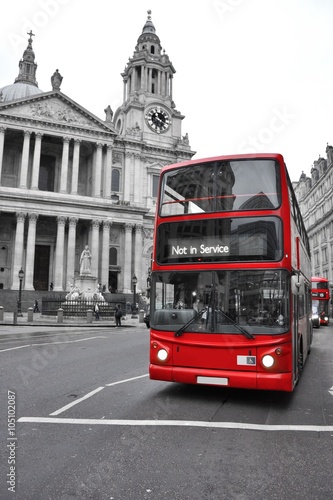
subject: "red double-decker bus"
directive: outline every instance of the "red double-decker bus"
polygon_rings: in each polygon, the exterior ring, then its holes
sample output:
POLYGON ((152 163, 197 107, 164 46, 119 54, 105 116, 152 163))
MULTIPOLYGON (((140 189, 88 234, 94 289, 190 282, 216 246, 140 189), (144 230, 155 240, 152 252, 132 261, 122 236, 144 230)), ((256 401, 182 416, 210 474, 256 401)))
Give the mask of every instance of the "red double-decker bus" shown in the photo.
POLYGON ((329 307, 330 297, 329 282, 327 278, 321 277, 311 277, 312 291, 311 290, 312 297, 312 308, 313 314, 317 314, 321 325, 329 325, 329 307))
POLYGON ((309 241, 283 158, 280 154, 254 154, 217 157, 180 163, 164 167, 161 172, 156 215, 151 284, 150 325, 150 379, 195 384, 204 384, 241 388, 292 391, 300 376, 312 342, 311 305, 311 274, 309 241))

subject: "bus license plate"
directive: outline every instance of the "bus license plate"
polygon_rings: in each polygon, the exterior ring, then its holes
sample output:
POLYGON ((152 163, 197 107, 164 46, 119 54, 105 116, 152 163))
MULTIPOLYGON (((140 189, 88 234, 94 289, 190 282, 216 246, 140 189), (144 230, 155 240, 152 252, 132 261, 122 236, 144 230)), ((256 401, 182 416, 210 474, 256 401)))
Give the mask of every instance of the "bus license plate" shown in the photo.
POLYGON ((211 377, 197 376, 197 384, 203 384, 218 385, 222 385, 227 386, 228 384, 228 378, 218 377, 211 377))

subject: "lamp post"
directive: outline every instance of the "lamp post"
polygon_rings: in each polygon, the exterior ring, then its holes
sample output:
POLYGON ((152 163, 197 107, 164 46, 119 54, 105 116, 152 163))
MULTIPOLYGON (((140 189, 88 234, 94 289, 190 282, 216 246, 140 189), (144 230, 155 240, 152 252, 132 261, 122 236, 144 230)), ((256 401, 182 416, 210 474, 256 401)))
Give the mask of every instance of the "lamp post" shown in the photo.
POLYGON ((138 279, 137 278, 135 274, 134 274, 132 278, 133 292, 133 305, 132 314, 131 318, 137 318, 136 311, 136 287, 138 279))
POLYGON ((18 271, 19 283, 19 297, 17 305, 17 308, 18 316, 22 317, 23 316, 21 310, 21 306, 22 288, 22 283, 24 276, 24 272, 22 268, 22 266, 19 272, 18 271))
POLYGON ((150 298, 151 282, 151 268, 148 268, 147 285, 147 296, 148 300, 150 298))

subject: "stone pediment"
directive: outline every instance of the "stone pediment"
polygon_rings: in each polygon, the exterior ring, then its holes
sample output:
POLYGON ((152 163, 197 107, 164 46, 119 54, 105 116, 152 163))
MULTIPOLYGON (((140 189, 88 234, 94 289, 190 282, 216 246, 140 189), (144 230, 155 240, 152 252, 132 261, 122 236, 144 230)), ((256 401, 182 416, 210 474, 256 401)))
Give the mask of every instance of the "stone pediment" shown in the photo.
POLYGON ((75 103, 69 99, 63 94, 55 93, 51 93, 47 96, 43 94, 24 99, 21 101, 10 102, 0 105, 0 114, 6 114, 6 116, 21 117, 26 119, 39 120, 44 123, 47 122, 54 124, 58 124, 70 126, 77 126, 90 129, 101 130, 111 132, 110 127, 94 115, 90 113, 84 108, 75 103))

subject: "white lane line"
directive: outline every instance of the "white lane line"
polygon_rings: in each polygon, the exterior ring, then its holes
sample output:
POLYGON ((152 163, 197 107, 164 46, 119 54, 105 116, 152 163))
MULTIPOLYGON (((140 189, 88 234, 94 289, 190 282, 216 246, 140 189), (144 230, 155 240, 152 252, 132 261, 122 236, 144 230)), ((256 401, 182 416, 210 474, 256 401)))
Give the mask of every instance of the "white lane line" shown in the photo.
POLYGON ((149 377, 149 373, 144 375, 138 376, 108 384, 106 384, 106 386, 100 387, 94 390, 82 397, 74 401, 50 414, 50 416, 54 416, 58 415, 63 412, 75 405, 87 399, 103 389, 107 386, 112 386, 115 385, 135 380, 145 377, 149 377))
POLYGON ((63 412, 70 408, 87 399, 103 389, 104 389, 104 387, 100 387, 96 389, 87 394, 81 398, 78 399, 61 408, 50 414, 50 416, 54 416, 58 415, 63 412))
POLYGON ((180 420, 123 420, 113 419, 115 420, 87 419, 59 418, 37 417, 20 417, 17 422, 34 423, 69 424, 84 425, 99 425, 122 426, 153 426, 157 427, 162 426, 195 427, 225 429, 236 429, 262 431, 290 431, 313 432, 333 432, 333 426, 303 425, 266 425, 245 423, 227 422, 184 421, 180 420))
POLYGON ((91 340, 99 338, 108 338, 105 336, 96 336, 92 337, 81 339, 74 340, 58 341, 46 343, 37 343, 31 344, 31 346, 35 346, 35 345, 39 346, 44 345, 63 344, 68 343, 75 343, 84 341, 89 340, 91 340))
POLYGON ((30 345, 25 345, 11 348, 5 349, 0 350, 0 352, 4 352, 14 350, 20 349, 32 346, 29 344, 30 345))
POLYGON ((142 378, 150 376, 148 375, 150 374, 146 374, 144 375, 143 375, 126 379, 119 381, 107 384, 106 383, 106 387, 108 387, 120 384, 127 382, 136 380, 142 378))
POLYGON ((109 338, 105 336, 96 336, 94 337, 93 337, 75 340, 59 341, 58 341, 46 343, 47 342, 39 343, 35 343, 27 345, 10 348, 6 349, 0 350, 0 352, 4 352, 29 347, 38 346, 42 346, 58 344, 64 344, 82 342, 88 340, 90 340, 100 338, 109 338))

